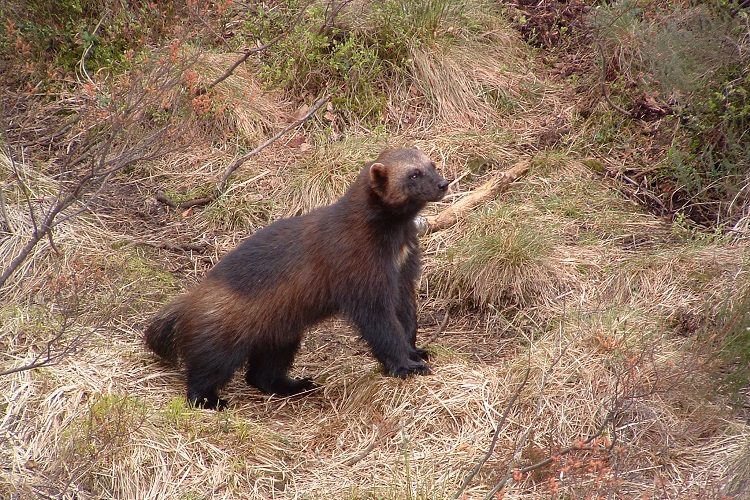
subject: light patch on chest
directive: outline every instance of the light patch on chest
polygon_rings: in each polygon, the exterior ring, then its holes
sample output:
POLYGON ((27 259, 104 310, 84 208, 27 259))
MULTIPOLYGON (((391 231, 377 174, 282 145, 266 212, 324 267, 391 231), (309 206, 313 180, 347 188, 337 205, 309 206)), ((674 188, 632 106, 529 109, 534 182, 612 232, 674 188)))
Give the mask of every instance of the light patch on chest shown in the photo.
POLYGON ((407 242, 402 245, 396 256, 395 262, 398 269, 402 269, 407 260, 414 251, 415 249, 414 245, 410 242, 407 242))

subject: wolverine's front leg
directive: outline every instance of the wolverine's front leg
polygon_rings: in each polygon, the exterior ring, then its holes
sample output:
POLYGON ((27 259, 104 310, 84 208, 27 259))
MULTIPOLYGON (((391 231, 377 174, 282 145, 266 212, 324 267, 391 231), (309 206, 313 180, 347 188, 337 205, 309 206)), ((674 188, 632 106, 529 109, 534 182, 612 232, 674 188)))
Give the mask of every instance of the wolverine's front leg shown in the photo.
POLYGON ((427 375, 431 373, 431 369, 420 356, 415 355, 416 351, 414 347, 407 339, 407 335, 397 314, 396 304, 390 297, 367 297, 359 301, 354 309, 346 313, 359 329, 362 336, 368 343, 375 357, 382 363, 387 374, 404 378, 411 374, 427 375))
POLYGON ((429 360, 428 352, 424 349, 416 347, 416 337, 418 324, 417 317, 416 292, 413 285, 402 279, 402 285, 400 288, 400 294, 396 309, 396 315, 403 328, 404 334, 408 344, 411 347, 410 358, 415 359, 429 360))
POLYGON ((419 264, 420 257, 418 249, 415 248, 403 264, 399 277, 399 295, 396 304, 396 314, 403 328, 407 341, 412 348, 411 357, 417 359, 428 360, 428 352, 424 349, 416 348, 416 340, 418 324, 417 315, 416 282, 420 273, 419 264))

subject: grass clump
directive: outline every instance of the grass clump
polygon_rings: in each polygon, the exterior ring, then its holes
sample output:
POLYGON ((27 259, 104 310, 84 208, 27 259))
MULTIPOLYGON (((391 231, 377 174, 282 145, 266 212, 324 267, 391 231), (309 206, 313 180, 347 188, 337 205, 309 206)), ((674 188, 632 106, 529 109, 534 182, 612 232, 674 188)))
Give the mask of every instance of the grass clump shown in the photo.
POLYGON ((550 259, 554 245, 552 237, 535 226, 514 221, 511 214, 501 209, 493 209, 471 220, 464 236, 460 237, 440 259, 435 269, 430 272, 436 279, 439 293, 481 307, 510 305, 520 307, 531 306, 550 294, 550 289, 559 287, 550 259))
POLYGON ((261 56, 260 74, 270 87, 282 87, 290 96, 331 94, 331 103, 347 122, 357 121, 372 124, 381 123, 395 92, 400 93, 419 83, 423 73, 415 66, 416 53, 446 41, 475 36, 481 31, 488 16, 483 16, 484 6, 473 5, 471 10, 466 3, 453 0, 436 0, 428 2, 406 2, 402 0, 383 1, 346 6, 333 3, 288 4, 286 9, 276 9, 243 21, 247 32, 258 39, 269 39, 289 32, 261 56))
POLYGON ((300 215, 320 206, 332 203, 339 198, 354 181, 362 167, 368 162, 373 160, 384 146, 380 140, 354 139, 340 143, 335 143, 318 148, 312 155, 302 158, 284 172, 286 181, 280 195, 287 201, 283 216, 300 215))
POLYGON ((243 232, 268 224, 274 209, 274 203, 270 200, 255 198, 247 200, 238 200, 234 197, 223 196, 204 209, 203 215, 213 226, 220 227, 228 231, 243 232))

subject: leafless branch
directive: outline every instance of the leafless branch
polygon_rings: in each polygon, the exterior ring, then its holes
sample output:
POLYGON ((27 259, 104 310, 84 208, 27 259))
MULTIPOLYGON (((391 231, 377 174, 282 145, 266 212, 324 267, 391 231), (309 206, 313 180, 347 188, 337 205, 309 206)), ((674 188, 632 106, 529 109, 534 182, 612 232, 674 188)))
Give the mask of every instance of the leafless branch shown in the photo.
POLYGON ((228 179, 233 173, 233 172, 249 159, 258 154, 288 132, 296 128, 308 120, 316 112, 329 101, 330 96, 324 96, 317 101, 304 115, 295 121, 251 151, 234 161, 230 166, 226 168, 224 172, 220 178, 216 187, 216 191, 220 193, 224 191, 228 179))
POLYGON ((2 215, 6 230, 9 234, 15 232, 15 228, 10 219, 7 210, 6 206, 7 202, 2 186, 0 184, 0 214, 2 215))
POLYGON ((177 204, 165 195, 157 196, 157 200, 170 206, 185 209, 190 207, 206 205, 217 199, 224 192, 229 177, 243 164, 251 158, 257 155, 290 131, 298 127, 312 117, 314 113, 327 103, 330 98, 328 95, 320 99, 300 118, 289 125, 248 153, 238 158, 231 164, 227 167, 219 178, 212 194, 209 196, 193 199, 177 204))
POLYGON ((353 0, 344 0, 338 3, 332 0, 326 4, 325 20, 324 24, 319 28, 318 33, 323 34, 327 32, 334 25, 335 19, 344 7, 349 4, 353 0))
MULTIPOLYGON (((110 106, 105 109, 92 99, 75 110, 76 122, 65 121, 64 128, 69 129, 77 125, 81 129, 66 143, 58 146, 61 153, 58 159, 60 186, 55 197, 44 212, 37 210, 32 202, 29 187, 21 168, 17 166, 15 153, 9 148, 9 158, 18 183, 25 198, 33 228, 31 235, 20 251, 0 273, 0 287, 4 286, 8 280, 28 257, 39 242, 46 238, 56 252, 53 231, 56 226, 88 210, 116 173, 137 162, 153 159, 163 154, 171 147, 163 138, 175 128, 170 118, 175 116, 180 105, 182 93, 178 92, 173 98, 166 123, 152 130, 147 130, 143 125, 143 118, 149 109, 162 109, 164 95, 179 87, 182 71, 175 66, 158 63, 147 69, 151 71, 124 94, 113 98, 110 106)), ((23 159, 24 153, 24 144, 18 144, 18 150, 23 159)), ((58 133, 53 133, 48 137, 63 137, 58 133)))
POLYGON ((213 81, 204 88, 201 88, 196 91, 197 96, 203 94, 223 81, 233 74, 236 69, 252 55, 261 52, 265 51, 290 34, 295 27, 299 23, 307 9, 312 2, 311 0, 302 7, 293 21, 284 32, 275 37, 269 41, 257 47, 246 49, 242 55, 220 76, 213 81))
MULTIPOLYGON (((544 467, 552 463, 560 457, 574 451, 586 450, 588 445, 598 438, 602 436, 605 429, 612 420, 617 412, 614 407, 605 417, 599 427, 585 440, 581 443, 576 443, 556 452, 555 455, 525 467, 521 468, 516 471, 521 474, 525 474, 544 467)), ((485 497, 488 500, 494 498, 495 494, 499 492, 508 482, 513 476, 512 472, 508 471, 504 477, 489 491, 485 497)), ((614 445, 614 441, 610 447, 614 445)))
POLYGON ((34 359, 24 365, 9 369, 0 371, 0 376, 4 376, 54 364, 60 361, 82 344, 94 332, 76 336, 74 339, 58 349, 59 344, 64 340, 65 336, 73 322, 72 316, 66 316, 63 322, 58 329, 53 337, 46 342, 45 349, 37 354, 34 359))
POLYGON ((464 492, 466 488, 493 454, 500 431, 503 427, 509 413, 525 387, 530 377, 531 367, 529 364, 526 371, 523 379, 514 392, 510 400, 504 410, 500 420, 496 426, 493 435, 490 445, 488 449, 478 463, 466 477, 459 488, 453 496, 454 500, 458 498, 464 492))
POLYGON ((55 364, 80 347, 99 327, 95 327, 88 332, 75 335, 72 339, 66 341, 66 336, 70 331, 70 327, 73 325, 78 314, 81 293, 76 282, 73 282, 72 302, 62 308, 62 319, 59 326, 52 337, 46 341, 45 348, 36 354, 33 359, 20 366, 0 371, 0 377, 41 367, 55 364))

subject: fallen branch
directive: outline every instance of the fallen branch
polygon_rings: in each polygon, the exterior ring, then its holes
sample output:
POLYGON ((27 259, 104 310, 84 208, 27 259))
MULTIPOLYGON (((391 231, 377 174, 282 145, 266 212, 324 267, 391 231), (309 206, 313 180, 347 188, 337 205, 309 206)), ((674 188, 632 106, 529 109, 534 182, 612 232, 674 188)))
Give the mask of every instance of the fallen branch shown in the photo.
POLYGON ((153 242, 144 240, 134 240, 123 246, 125 248, 135 246, 147 246, 152 248, 161 249, 177 252, 183 252, 187 253, 192 252, 202 254, 207 251, 207 245, 199 244, 188 244, 190 243, 179 245, 164 241, 153 242))
POLYGON ((489 200, 497 196, 500 192, 506 188, 529 170, 530 164, 529 160, 524 160, 517 163, 507 170, 499 173, 479 187, 462 197, 459 201, 433 216, 428 216, 423 218, 426 223, 426 231, 436 232, 450 227, 466 216, 469 212, 481 203, 489 200))

